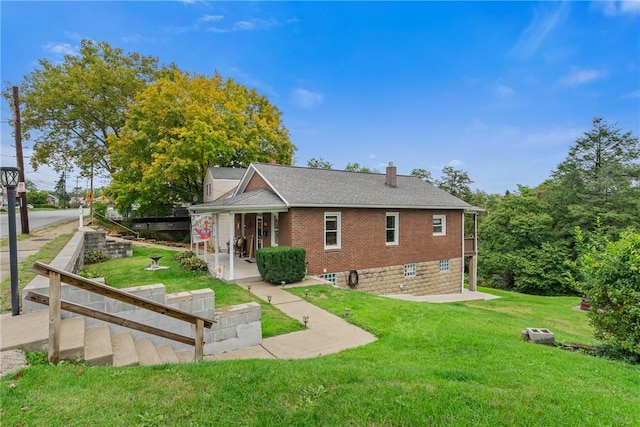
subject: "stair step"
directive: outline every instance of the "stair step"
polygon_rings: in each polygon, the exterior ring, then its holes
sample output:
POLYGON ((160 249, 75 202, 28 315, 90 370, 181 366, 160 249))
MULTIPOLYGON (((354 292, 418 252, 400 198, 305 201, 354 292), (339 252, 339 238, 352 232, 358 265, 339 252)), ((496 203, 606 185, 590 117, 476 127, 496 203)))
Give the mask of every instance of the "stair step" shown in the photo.
POLYGON ((113 366, 134 366, 139 365, 140 361, 136 351, 134 340, 129 332, 125 332, 117 334, 111 336, 111 341, 113 349, 113 366))
POLYGON ((179 360, 173 348, 170 344, 164 344, 156 348, 157 352, 161 359, 162 363, 178 363, 179 360))
POLYGON ((150 338, 144 338, 135 341, 135 346, 139 359, 139 364, 148 366, 151 365, 157 365, 163 363, 153 343, 150 338))
POLYGON ((85 331, 85 361, 96 366, 104 366, 111 365, 113 361, 113 353, 110 330, 108 326, 101 326, 99 327, 90 328, 85 331))
POLYGON ((48 330, 49 318, 48 311, 45 310, 16 316, 6 315, 2 315, 0 325, 0 350, 19 349, 26 351, 39 351, 47 347, 48 341, 48 330))
POLYGON ((187 350, 179 350, 181 351, 176 351, 175 353, 179 361, 179 363, 190 363, 194 361, 194 357, 192 353, 187 350))
POLYGON ((84 357, 85 329, 85 317, 72 317, 74 318, 62 319, 60 326, 60 360, 71 360, 76 358, 83 359, 84 357))

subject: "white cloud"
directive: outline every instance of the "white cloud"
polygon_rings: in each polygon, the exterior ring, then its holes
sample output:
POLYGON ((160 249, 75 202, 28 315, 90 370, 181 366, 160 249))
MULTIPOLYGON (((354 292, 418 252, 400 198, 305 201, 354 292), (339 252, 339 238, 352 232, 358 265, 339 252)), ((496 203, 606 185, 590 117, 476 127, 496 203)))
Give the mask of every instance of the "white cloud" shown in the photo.
POLYGON ((448 162, 447 165, 448 166, 456 168, 464 165, 464 161, 463 163, 462 161, 457 159, 453 159, 448 162))
POLYGON ((324 97, 321 93, 317 92, 313 92, 309 90, 301 88, 299 88, 292 91, 291 98, 291 102, 300 107, 306 109, 311 109, 319 105, 324 101, 324 97))
POLYGON ((589 83, 595 80, 602 78, 604 75, 604 73, 600 71, 591 69, 575 69, 568 74, 560 80, 560 83, 566 86, 577 86, 589 83))
POLYGON ((640 14, 640 1, 636 0, 625 0, 621 1, 598 1, 594 3, 605 15, 609 16, 632 15, 636 15, 640 14))
POLYGON ((623 98, 640 98, 640 89, 639 89, 632 91, 623 96, 623 98))
POLYGON ((505 85, 498 85, 496 88, 496 92, 499 97, 503 98, 507 98, 512 96, 515 95, 515 91, 511 88, 505 85))
POLYGON ((377 156, 374 154, 369 154, 368 158, 371 159, 375 159, 377 156))
POLYGON ((58 55, 70 55, 74 56, 78 54, 78 46, 73 46, 68 43, 64 43, 48 42, 42 47, 46 51, 58 55))
POLYGON ((534 14, 533 19, 526 29, 522 33, 518 41, 512 50, 512 53, 518 56, 526 58, 531 56, 536 52, 538 48, 555 28, 561 23, 568 13, 568 2, 562 2, 558 8, 552 11, 542 10, 534 8, 534 14))
POLYGON ((220 21, 224 19, 224 15, 202 15, 198 20, 199 23, 210 22, 216 22, 220 21))

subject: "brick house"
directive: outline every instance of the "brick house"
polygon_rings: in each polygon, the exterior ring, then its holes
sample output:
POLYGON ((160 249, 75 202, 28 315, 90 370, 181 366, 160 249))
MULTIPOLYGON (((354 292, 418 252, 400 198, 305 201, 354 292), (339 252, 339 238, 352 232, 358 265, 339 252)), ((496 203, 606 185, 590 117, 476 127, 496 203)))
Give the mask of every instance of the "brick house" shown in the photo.
MULTIPOLYGON (((395 166, 389 164, 385 174, 377 174, 255 163, 250 165, 233 191, 218 199, 189 207, 192 213, 212 213, 217 227, 222 226, 221 215, 228 215, 228 236, 241 237, 242 249, 239 254, 251 258, 259 248, 281 245, 302 247, 307 250, 307 275, 317 275, 342 287, 351 287, 378 294, 409 294, 420 295, 462 292, 464 277, 465 257, 469 257, 469 280, 471 289, 475 289, 476 253, 476 239, 464 237, 464 217, 469 217, 475 222, 478 209, 417 177, 397 175, 395 166)), ((230 279, 233 279, 234 256, 230 256, 230 279)))

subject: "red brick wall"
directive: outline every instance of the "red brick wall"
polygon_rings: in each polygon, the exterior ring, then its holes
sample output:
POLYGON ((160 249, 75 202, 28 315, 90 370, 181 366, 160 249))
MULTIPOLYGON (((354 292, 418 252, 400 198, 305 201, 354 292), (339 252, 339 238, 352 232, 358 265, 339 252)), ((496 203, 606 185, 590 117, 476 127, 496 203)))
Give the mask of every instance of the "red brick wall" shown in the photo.
POLYGON ((458 211, 391 210, 377 209, 338 209, 296 208, 280 215, 280 244, 303 247, 307 250, 308 274, 320 274, 324 272, 336 272, 423 262, 462 257, 462 213, 458 211), (341 249, 324 250, 324 216, 325 212, 341 212, 341 249), (386 212, 399 212, 399 244, 395 246, 386 246, 386 212), (447 216, 446 227, 448 233, 444 236, 433 236, 432 227, 432 218, 433 214, 443 214, 447 216))

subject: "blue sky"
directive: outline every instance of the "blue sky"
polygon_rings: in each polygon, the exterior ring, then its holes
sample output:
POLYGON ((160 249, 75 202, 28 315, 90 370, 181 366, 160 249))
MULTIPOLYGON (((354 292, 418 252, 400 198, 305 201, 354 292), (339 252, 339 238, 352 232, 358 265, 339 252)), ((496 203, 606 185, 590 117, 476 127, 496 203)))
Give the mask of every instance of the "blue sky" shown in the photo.
MULTIPOLYGON (((88 38, 142 54, 156 56, 164 63, 174 62, 183 70, 209 75, 217 71, 265 94, 283 113, 283 120, 297 149, 295 163, 304 166, 310 158, 323 158, 341 170, 350 161, 383 171, 387 163, 393 161, 402 175, 416 168, 428 169, 437 179, 442 168, 448 165, 467 171, 476 189, 500 193, 520 185, 538 186, 565 157, 574 140, 590 129, 596 115, 637 136, 640 132, 640 1, 554 2, 209 2, 198 1, 128 2, 19 2, 1 1, 1 85, 20 83, 24 75, 34 70, 40 57, 58 61, 63 54, 76 52, 81 39, 88 38)), ((6 122, 12 118, 9 104, 2 103, 2 164, 14 164, 11 131, 6 122)), ((35 172, 27 165, 27 178, 51 191, 57 176, 45 167, 35 172)))

